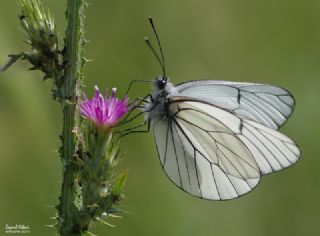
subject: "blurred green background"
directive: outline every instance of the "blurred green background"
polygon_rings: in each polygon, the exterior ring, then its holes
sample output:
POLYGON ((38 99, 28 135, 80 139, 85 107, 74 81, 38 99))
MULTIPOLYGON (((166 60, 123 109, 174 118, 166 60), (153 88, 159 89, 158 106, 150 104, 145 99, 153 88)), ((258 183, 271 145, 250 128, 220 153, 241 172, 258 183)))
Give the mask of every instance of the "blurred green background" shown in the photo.
MULTIPOLYGON (((152 15, 158 28, 164 49, 169 77, 173 83, 196 79, 218 79, 238 81, 255 81, 278 85, 286 88, 294 94, 297 104, 294 114, 281 130, 299 144, 302 150, 302 159, 294 167, 262 178, 260 186, 251 193, 236 200, 221 202, 212 202, 191 197, 174 186, 163 173, 160 166, 151 134, 132 135, 124 140, 122 148, 127 154, 122 166, 130 169, 123 208, 129 212, 123 219, 109 220, 117 226, 113 228, 97 223, 93 225, 92 232, 99 235, 180 236, 206 235, 269 236, 320 235, 320 158, 319 154, 320 80, 320 0, 205 0, 163 1, 145 0, 90 1, 91 5, 87 10, 86 37, 91 41, 86 47, 87 58, 94 60, 86 65, 86 92, 92 94, 94 85, 117 87, 121 96, 132 79, 150 79, 161 73, 159 66, 142 39, 146 35, 153 36, 145 17, 152 15)), ((51 82, 42 83, 39 72, 27 72, 28 63, 20 62, 0 77, 0 235, 4 235, 4 225, 26 224, 30 226, 31 235, 55 235, 55 230, 44 226, 55 222, 48 217, 54 216, 61 182, 61 165, 56 151, 59 145, 58 136, 61 129, 61 114, 59 105, 51 99, 51 82)), ((0 15, 0 63, 4 64, 9 53, 19 52, 27 48, 18 29, 18 9, 14 0, 1 0, 0 15)), ((65 1, 46 0, 47 5, 52 11, 62 38, 66 23, 64 17, 65 1)), ((149 91, 148 85, 136 86, 131 96, 142 96, 149 91)))

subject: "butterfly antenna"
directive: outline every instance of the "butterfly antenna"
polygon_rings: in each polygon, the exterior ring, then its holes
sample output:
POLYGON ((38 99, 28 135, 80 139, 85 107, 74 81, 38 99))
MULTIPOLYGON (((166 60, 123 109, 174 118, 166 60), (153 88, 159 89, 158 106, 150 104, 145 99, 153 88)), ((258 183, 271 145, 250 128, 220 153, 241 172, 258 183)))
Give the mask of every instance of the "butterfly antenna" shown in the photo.
POLYGON ((148 37, 145 37, 144 39, 147 45, 150 49, 156 58, 160 65, 164 74, 165 74, 165 71, 164 66, 158 54, 155 49, 150 42, 148 37))
MULTIPOLYGON (((154 24, 153 21, 152 17, 148 17, 149 22, 151 26, 156 37, 157 41, 160 51, 161 57, 161 61, 158 55, 157 56, 156 55, 157 59, 161 65, 163 72, 163 76, 166 77, 166 72, 164 56, 163 51, 158 34, 154 24)), ((154 54, 157 54, 155 50, 153 49, 154 50, 150 49, 152 50, 154 54)), ((149 48, 152 45, 149 43, 150 44, 149 48)))

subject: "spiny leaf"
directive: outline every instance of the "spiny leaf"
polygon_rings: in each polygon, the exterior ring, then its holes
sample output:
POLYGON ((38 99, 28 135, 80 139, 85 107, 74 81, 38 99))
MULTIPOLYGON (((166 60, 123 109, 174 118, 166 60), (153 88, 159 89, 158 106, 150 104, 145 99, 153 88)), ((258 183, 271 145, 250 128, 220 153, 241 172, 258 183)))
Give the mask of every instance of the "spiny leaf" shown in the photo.
POLYGON ((2 67, 0 67, 0 73, 5 71, 10 67, 18 60, 24 55, 22 53, 20 54, 15 55, 11 54, 13 55, 8 55, 9 59, 9 61, 2 67))
POLYGON ((113 184, 112 193, 114 196, 119 196, 121 194, 127 179, 128 173, 126 170, 125 172, 121 173, 118 178, 114 185, 113 184))

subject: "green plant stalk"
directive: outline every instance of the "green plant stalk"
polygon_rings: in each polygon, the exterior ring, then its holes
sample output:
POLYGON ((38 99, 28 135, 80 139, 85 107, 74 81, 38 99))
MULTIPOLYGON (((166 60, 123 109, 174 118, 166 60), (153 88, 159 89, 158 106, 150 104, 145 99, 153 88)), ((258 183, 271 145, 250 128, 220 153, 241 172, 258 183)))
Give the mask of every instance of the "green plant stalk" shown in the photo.
POLYGON ((58 37, 50 13, 45 11, 41 0, 18 0, 21 8, 20 22, 28 43, 33 51, 29 53, 24 52, 17 55, 9 55, 9 61, 0 71, 4 71, 21 58, 29 61, 32 65, 32 69, 42 71, 45 79, 54 79, 55 85, 53 92, 53 98, 61 103, 63 115, 63 125, 61 137, 61 146, 59 150, 63 167, 63 178, 59 202, 57 206, 58 214, 57 231, 62 236, 77 236, 90 234, 88 230, 93 222, 98 221, 106 223, 104 219, 116 213, 122 213, 119 204, 123 196, 122 192, 127 178, 127 171, 115 175, 115 168, 120 160, 119 149, 120 138, 111 127, 96 127, 94 123, 81 119, 81 123, 77 104, 80 96, 80 89, 82 82, 82 74, 85 60, 83 56, 84 40, 83 30, 84 12, 86 5, 85 0, 68 0, 66 16, 68 24, 63 50, 58 47, 58 37))
POLYGON ((83 62, 83 48, 84 42, 83 27, 85 0, 68 0, 67 5, 67 10, 66 14, 68 25, 66 32, 65 46, 66 54, 66 63, 65 80, 61 88, 62 100, 63 117, 62 146, 60 150, 63 167, 63 179, 59 206, 57 207, 59 215, 58 225, 58 229, 61 236, 69 236, 80 235, 75 224, 76 218, 78 217, 76 207, 74 206, 75 192, 74 180, 75 178, 75 168, 73 164, 73 159, 76 154, 76 139, 75 134, 73 131, 74 127, 78 125, 77 98, 80 94, 80 87, 82 78, 83 62))

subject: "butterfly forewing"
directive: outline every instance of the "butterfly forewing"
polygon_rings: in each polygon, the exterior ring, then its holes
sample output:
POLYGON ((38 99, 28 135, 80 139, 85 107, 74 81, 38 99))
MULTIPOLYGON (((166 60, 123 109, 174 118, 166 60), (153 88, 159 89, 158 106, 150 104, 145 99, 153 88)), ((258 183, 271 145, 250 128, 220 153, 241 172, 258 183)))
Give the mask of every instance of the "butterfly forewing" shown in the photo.
POLYGON ((275 86, 262 84, 220 81, 208 80, 202 80, 200 81, 191 81, 177 85, 176 87, 181 95, 196 98, 210 103, 233 112, 241 116, 255 121, 274 129, 278 129, 286 121, 293 111, 295 102, 291 94, 287 90, 275 86))

